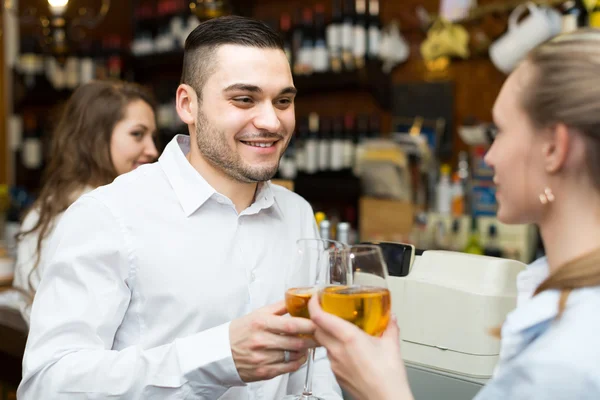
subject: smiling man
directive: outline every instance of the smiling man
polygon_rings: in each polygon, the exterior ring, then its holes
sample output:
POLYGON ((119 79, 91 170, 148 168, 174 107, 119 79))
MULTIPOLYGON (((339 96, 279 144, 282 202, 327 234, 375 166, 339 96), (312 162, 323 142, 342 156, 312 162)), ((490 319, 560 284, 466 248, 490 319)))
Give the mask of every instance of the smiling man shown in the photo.
MULTIPOLYGON (((282 301, 296 240, 317 235, 311 207, 300 196, 270 183, 294 130, 294 84, 279 36, 263 23, 240 17, 225 17, 204 22, 187 38, 182 79, 176 95, 177 114, 188 125, 189 135, 174 137, 157 163, 141 167, 82 197, 66 212, 48 246, 48 261, 32 308, 31 325, 24 361, 24 376, 18 392, 19 399, 121 398, 126 399, 277 399, 302 390, 306 350, 313 342, 300 336, 315 332, 311 320, 288 317, 282 301)), ((315 394, 324 399, 342 399, 325 354, 317 351, 313 387, 315 394)))

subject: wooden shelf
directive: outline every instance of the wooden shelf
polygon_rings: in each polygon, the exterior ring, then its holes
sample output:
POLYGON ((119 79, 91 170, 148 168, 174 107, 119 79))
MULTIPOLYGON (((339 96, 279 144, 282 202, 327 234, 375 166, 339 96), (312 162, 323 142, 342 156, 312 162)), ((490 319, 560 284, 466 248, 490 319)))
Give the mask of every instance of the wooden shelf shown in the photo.
POLYGON ((73 91, 70 89, 55 89, 52 85, 44 76, 36 76, 35 85, 31 88, 26 87, 24 83, 23 78, 20 74, 13 73, 13 113, 20 114, 26 110, 31 111, 41 109, 47 110, 67 100, 73 91))
MULTIPOLYGON (((386 110, 391 109, 391 76, 382 72, 380 62, 368 62, 366 66, 360 70, 346 71, 339 73, 328 72, 324 73, 315 73, 310 75, 294 76, 294 83, 299 92, 299 96, 320 94, 319 95, 337 91, 366 91, 372 94, 379 105, 386 110)), ((178 77, 181 72, 183 63, 183 51, 173 51, 171 52, 133 57, 131 64, 135 79, 142 81, 152 78, 160 71, 161 79, 166 76, 171 77, 178 77)))
POLYGON ((307 95, 323 94, 328 92, 341 91, 367 91, 373 96, 382 109, 391 110, 391 76, 382 72, 380 62, 368 62, 364 69, 352 71, 344 71, 340 73, 326 72, 328 73, 317 73, 306 76, 294 76, 294 82, 300 96, 307 95))
POLYGON ((183 64, 183 51, 179 50, 173 51, 139 56, 131 55, 131 69, 132 69, 136 79, 145 78, 149 76, 156 77, 166 74, 171 75, 172 72, 178 72, 180 75, 183 64))
POLYGON ((361 184, 360 179, 348 172, 323 172, 312 175, 303 173, 298 175, 294 181, 295 192, 303 197, 310 202, 316 202, 325 201, 329 202, 352 203, 357 202, 361 194, 361 184))

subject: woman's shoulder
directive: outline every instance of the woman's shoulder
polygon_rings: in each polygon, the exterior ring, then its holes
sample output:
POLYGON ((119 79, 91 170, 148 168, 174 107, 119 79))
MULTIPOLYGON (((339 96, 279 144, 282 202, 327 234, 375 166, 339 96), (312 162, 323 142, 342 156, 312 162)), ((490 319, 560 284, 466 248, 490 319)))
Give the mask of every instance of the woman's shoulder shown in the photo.
POLYGON ((549 363, 558 362, 564 365, 575 368, 585 368, 597 369, 597 363, 600 358, 600 337, 598 333, 600 329, 600 318, 597 313, 600 308, 600 287, 587 288, 575 290, 571 293, 564 313, 550 324, 546 332, 537 339, 526 354, 532 361, 549 363))
MULTIPOLYGON (((21 225, 21 232, 25 232, 33 229, 39 220, 40 216, 40 211, 39 206, 34 205, 26 214, 21 225)), ((90 192, 95 189, 90 186, 85 186, 81 188, 73 191, 69 197, 69 203, 72 204, 79 198, 85 194, 90 192)), ((65 212, 62 212, 54 216, 52 223, 52 225, 55 225, 65 212)))
POLYGON ((34 228, 38 221, 40 217, 39 207, 33 207, 26 213, 25 217, 22 222, 20 231, 25 232, 30 230, 34 228))

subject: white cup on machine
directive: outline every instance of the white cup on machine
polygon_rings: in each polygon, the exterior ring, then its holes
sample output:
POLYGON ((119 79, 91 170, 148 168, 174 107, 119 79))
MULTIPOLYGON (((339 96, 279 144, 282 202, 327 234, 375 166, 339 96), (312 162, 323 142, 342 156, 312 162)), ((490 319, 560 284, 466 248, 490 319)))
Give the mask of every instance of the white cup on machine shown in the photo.
POLYGON ((514 9, 509 18, 508 31, 490 46, 489 55, 494 65, 502 72, 509 74, 516 66, 527 54, 533 48, 560 33, 561 29, 561 16, 559 12, 552 8, 546 7, 539 7, 532 3, 526 3, 518 6, 514 9), (528 10, 530 14, 524 18, 519 22, 520 17, 528 10))

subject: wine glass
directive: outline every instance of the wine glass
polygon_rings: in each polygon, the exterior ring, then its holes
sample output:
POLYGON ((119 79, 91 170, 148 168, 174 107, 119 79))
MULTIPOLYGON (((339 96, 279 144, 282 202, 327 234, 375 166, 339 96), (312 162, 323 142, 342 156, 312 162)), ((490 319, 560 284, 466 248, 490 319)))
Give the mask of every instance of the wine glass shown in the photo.
MULTIPOLYGON (((330 284, 338 278, 346 273, 346 268, 342 264, 341 250, 348 247, 342 243, 331 240, 315 239, 301 239, 296 242, 296 252, 293 264, 287 273, 285 299, 288 312, 293 317, 309 318, 308 303, 314 293, 317 293, 319 287, 330 284)), ((283 400, 321 400, 312 394, 312 369, 314 358, 314 349, 310 348, 307 353, 306 376, 302 394, 285 396, 283 400)))
POLYGON ((347 273, 339 275, 340 281, 335 285, 330 285, 320 288, 319 293, 320 304, 323 310, 354 324, 367 333, 374 336, 379 336, 386 330, 391 314, 391 297, 387 285, 387 268, 380 247, 373 245, 355 245, 337 252, 337 256, 342 258, 341 265, 345 266, 347 273))

